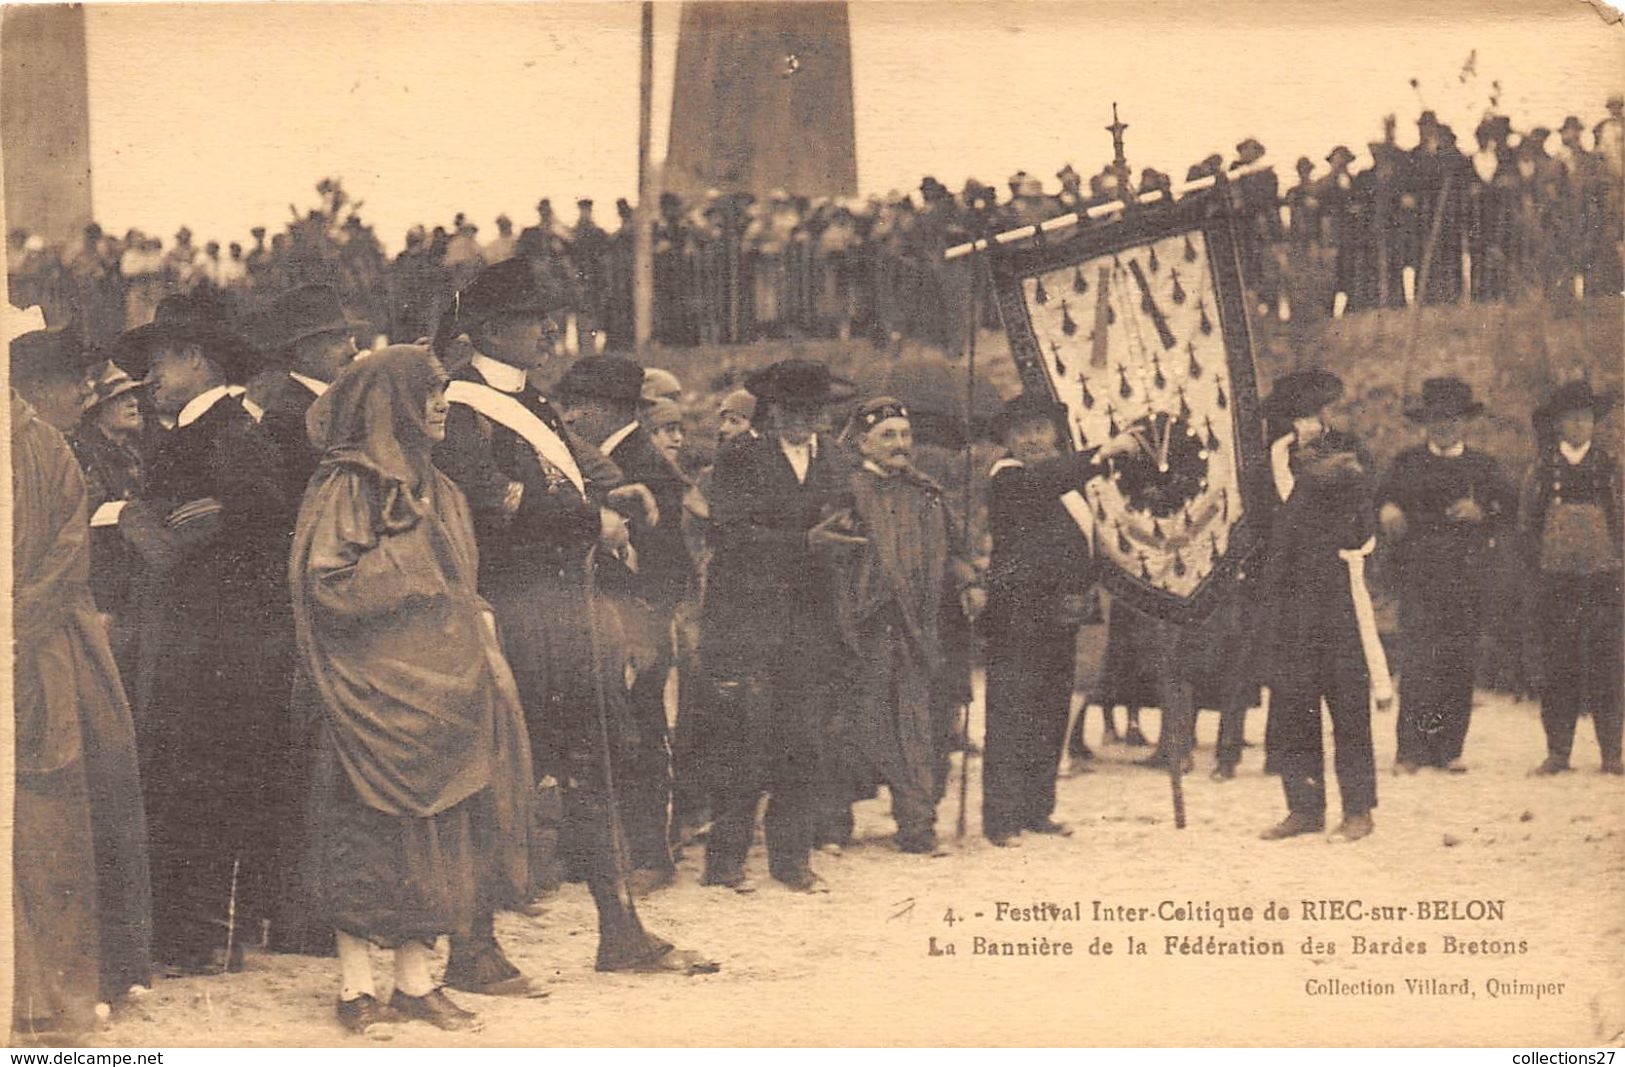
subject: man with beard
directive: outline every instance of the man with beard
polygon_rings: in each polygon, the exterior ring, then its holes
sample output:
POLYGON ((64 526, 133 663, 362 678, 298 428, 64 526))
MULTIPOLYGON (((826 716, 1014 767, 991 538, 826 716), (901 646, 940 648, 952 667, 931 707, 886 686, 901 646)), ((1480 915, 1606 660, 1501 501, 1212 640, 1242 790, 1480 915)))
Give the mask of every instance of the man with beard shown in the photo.
MULTIPOLYGON (((595 448, 571 434, 554 406, 527 379, 557 358, 559 299, 540 285, 525 256, 485 268, 461 293, 443 322, 440 341, 466 330, 476 351, 469 364, 453 375, 445 441, 435 450, 435 463, 456 482, 468 498, 480 551, 479 591, 492 603, 521 696, 536 772, 561 782, 564 800, 563 856, 576 877, 585 879, 599 915, 598 970, 694 973, 717 969, 691 952, 681 951, 643 929, 628 889, 618 812, 614 809, 612 757, 622 748, 627 717, 623 688, 605 676, 609 632, 591 590, 595 548, 616 552, 627 545, 626 523, 609 506, 638 496, 618 489, 619 471, 595 448)), ((494 938, 491 908, 484 905, 470 937, 453 939, 445 982, 454 988, 483 994, 531 996, 538 990, 506 957, 494 938)))
POLYGON ((845 462, 817 431, 822 409, 833 401, 837 382, 824 364, 788 358, 748 377, 746 387, 757 399, 761 436, 744 435, 720 450, 712 483, 710 540, 714 553, 708 568, 702 623, 702 659, 715 691, 696 734, 696 750, 704 755, 714 823, 707 843, 704 884, 750 891, 745 868, 761 796, 768 794, 765 828, 770 871, 775 879, 797 891, 818 892, 824 885, 810 868, 816 786, 823 768, 823 731, 833 696, 831 684, 839 658, 839 641, 833 619, 828 551, 866 542, 843 529, 850 516, 826 511, 847 492, 845 462))
POLYGON ((666 677, 672 664, 671 631, 673 612, 687 589, 694 568, 682 536, 683 498, 687 485, 671 462, 658 451, 637 415, 646 373, 638 364, 619 356, 588 356, 573 364, 554 388, 563 420, 574 434, 604 452, 628 483, 645 486, 653 503, 630 528, 634 566, 607 564, 600 568, 604 593, 614 597, 626 636, 633 680, 628 695, 633 726, 627 764, 621 777, 621 816, 626 829, 635 891, 646 892, 672 884, 677 873, 668 844, 667 814, 671 796, 671 770, 664 698, 666 677))
POLYGON ((119 527, 144 561, 138 666, 132 689, 139 728, 151 841, 155 954, 184 973, 240 968, 244 943, 258 938, 260 921, 270 917, 275 866, 289 804, 279 771, 285 751, 292 635, 286 571, 294 508, 276 446, 258 425, 241 396, 258 363, 244 341, 229 329, 220 308, 202 293, 170 299, 155 322, 130 332, 129 346, 152 352, 149 385, 154 412, 171 427, 157 438, 142 497, 122 510, 119 527))
POLYGON ((939 627, 944 599, 956 596, 966 617, 974 621, 986 595, 974 585, 975 569, 966 558, 959 522, 950 512, 940 486, 912 466, 913 441, 908 408, 891 397, 878 397, 863 403, 851 420, 863 464, 849 475, 851 523, 867 543, 836 555, 836 613, 842 637, 854 665, 851 699, 845 703, 849 721, 830 731, 842 750, 832 762, 860 795, 884 783, 891 795, 899 849, 927 855, 935 849, 936 803, 941 799, 953 723, 938 721, 935 694, 946 666, 939 627))

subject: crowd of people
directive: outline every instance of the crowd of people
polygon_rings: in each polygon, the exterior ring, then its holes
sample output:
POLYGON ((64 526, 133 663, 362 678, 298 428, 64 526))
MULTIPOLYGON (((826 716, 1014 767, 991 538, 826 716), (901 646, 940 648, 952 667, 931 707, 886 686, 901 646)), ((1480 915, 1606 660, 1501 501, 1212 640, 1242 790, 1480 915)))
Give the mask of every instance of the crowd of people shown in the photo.
MULTIPOLYGON (((715 466, 686 473, 680 381, 620 356, 563 353, 568 307, 523 257, 483 267, 462 286, 436 346, 393 343, 359 354, 339 291, 321 284, 291 287, 245 317, 207 291, 164 297, 154 317, 94 354, 71 329, 32 329, 11 340, 17 646, 17 1033, 43 1039, 77 1030, 153 976, 232 972, 248 947, 337 957, 337 1023, 357 1034, 411 1019, 459 1031, 479 1024, 445 989, 511 997, 546 994, 505 955, 492 920, 568 880, 585 882, 598 909, 598 970, 697 975, 720 965, 647 929, 635 899, 674 884, 679 850, 704 841, 703 885, 744 893, 762 798, 768 872, 791 891, 827 892, 813 858, 852 846, 854 803, 888 790, 900 852, 932 855, 953 752, 970 750, 964 715, 979 637, 987 673, 981 832, 996 847, 1072 831, 1054 817, 1079 629, 1097 608, 1090 532, 1061 499, 1149 445, 1129 432, 1077 454, 1058 444, 1066 416, 1045 397, 1016 396, 990 428, 1004 451, 987 479, 986 531, 972 532, 923 457, 953 451, 903 399, 858 393, 821 363, 791 358, 756 372, 723 400, 715 466), (393 995, 377 999, 367 946, 394 950, 393 995), (444 975, 430 973, 437 938, 450 938, 444 975)), ((1113 603, 1107 675, 1152 675, 1148 696, 1109 691, 1102 703, 1165 709, 1154 765, 1190 767, 1197 707, 1222 711, 1216 779, 1234 775, 1248 713, 1269 690, 1265 770, 1282 777, 1288 814, 1263 834, 1271 840, 1324 830, 1327 804, 1321 701, 1331 709, 1344 840, 1372 834, 1377 782, 1370 707, 1392 696, 1360 569, 1378 537, 1395 546, 1402 571, 1396 773, 1464 772, 1487 549, 1493 539, 1521 538, 1538 591, 1547 753, 1538 775, 1568 771, 1578 718, 1592 714, 1604 773, 1621 775, 1621 489, 1619 463, 1593 437, 1617 398, 1570 381, 1532 414, 1541 456, 1522 493, 1463 433, 1483 408, 1459 379, 1430 378, 1408 413, 1425 437, 1380 477, 1359 441, 1325 422, 1342 382, 1316 368, 1276 379, 1257 428, 1274 486, 1265 547, 1205 625, 1179 630, 1113 603)))
MULTIPOLYGON (((1391 116, 1363 171, 1348 146, 1336 145, 1323 160, 1297 159, 1295 184, 1283 188, 1257 139, 1242 140, 1230 162, 1216 153, 1189 168, 1183 179, 1237 176, 1233 186, 1249 280, 1265 313, 1308 321, 1370 308, 1542 296, 1558 299, 1621 291, 1625 218, 1625 100, 1614 97, 1603 120, 1590 125, 1571 115, 1558 127, 1515 131, 1506 115, 1486 114, 1467 145, 1430 110, 1419 114, 1415 148, 1401 149, 1391 116)), ((860 199, 715 192, 693 202, 661 195, 654 229, 653 338, 664 345, 735 343, 773 337, 918 338, 957 353, 967 333, 973 281, 967 264, 944 262, 943 251, 975 237, 1111 204, 1126 192, 1144 199, 1171 194, 1176 177, 1146 167, 1136 179, 1108 164, 1086 179, 1069 164, 1056 174, 1057 189, 1023 170, 1009 177, 1007 193, 971 178, 957 194, 930 176, 916 190, 860 199)), ((576 220, 567 223, 544 198, 533 224, 520 228, 503 215, 489 239, 462 213, 447 226, 414 227, 392 260, 337 181, 318 185, 322 204, 271 236, 257 226, 248 241, 196 243, 190 229, 180 229, 169 246, 135 229, 118 238, 91 224, 77 247, 56 248, 19 230, 9 234, 8 261, 14 303, 41 305, 52 325, 71 318, 93 344, 149 319, 162 296, 206 287, 253 309, 294 284, 323 283, 338 288, 348 313, 375 334, 406 341, 432 336, 452 295, 482 267, 516 256, 529 259, 567 313, 571 351, 625 351, 633 346, 633 209, 618 199, 613 232, 598 224, 591 200, 578 201, 576 220)))
MULTIPOLYGON (((335 185, 323 209, 232 264, 139 240, 106 260, 99 234, 67 263, 73 324, 10 328, 15 550, 17 1035, 47 1041, 78 1032, 155 976, 237 971, 248 949, 334 957, 337 1024, 360 1035, 409 1019, 460 1032, 480 1023, 447 993, 546 996, 503 952, 494 914, 528 910, 565 880, 584 882, 597 908, 599 971, 694 975, 721 965, 648 929, 635 902, 676 882, 681 849, 704 847, 703 885, 746 894, 760 808, 770 877, 795 892, 828 892, 814 859, 853 846, 853 804, 888 792, 899 852, 930 856, 956 752, 967 762, 972 663, 987 667, 981 832, 994 847, 1072 831, 1055 817, 1055 781, 1067 739, 1079 627, 1101 621, 1090 526, 1062 501, 1148 445, 1129 431, 1077 454, 1061 445, 1066 413, 1033 394, 1011 399, 989 429, 1001 450, 972 519, 942 476, 971 446, 905 397, 860 392, 821 363, 791 358, 755 372, 722 400, 714 465, 687 464, 682 382, 624 357, 621 291, 624 235, 541 225, 482 249, 466 221, 448 238, 415 239, 390 269, 335 185), (393 950, 393 994, 378 998, 368 946, 393 950), (450 950, 438 979, 430 955, 442 936, 450 950)), ((1396 773, 1464 773, 1489 545, 1514 538, 1526 549, 1542 646, 1543 777, 1568 771, 1579 717, 1593 715, 1602 771, 1621 775, 1621 474, 1594 432, 1618 398, 1569 381, 1531 414, 1540 457, 1522 488, 1464 437, 1483 407, 1460 379, 1430 378, 1408 410, 1423 439, 1380 473, 1360 442, 1326 421, 1343 383, 1312 368, 1276 379, 1254 430, 1271 471, 1266 542, 1204 625, 1180 629, 1112 602, 1101 705, 1113 737, 1116 705, 1165 711, 1150 765, 1191 770, 1197 708, 1221 711, 1215 779, 1236 774, 1249 709, 1267 706, 1265 770, 1282 777, 1287 813, 1266 839, 1323 831, 1328 807, 1321 703, 1330 710, 1342 818, 1334 836, 1354 842, 1374 832, 1377 779, 1371 708, 1392 698, 1387 651, 1376 635, 1362 567, 1380 540, 1400 567, 1396 773)), ((1514 150, 1495 121, 1479 137, 1501 163, 1488 179, 1429 115, 1400 175, 1437 165, 1431 185, 1377 185, 1412 222, 1350 236, 1360 181, 1334 151, 1332 175, 1288 191, 1287 238, 1337 260, 1337 311, 1394 300, 1388 269, 1403 301, 1510 297, 1533 278, 1559 295, 1618 289, 1617 233, 1588 216, 1563 231, 1567 200, 1529 200, 1533 173, 1582 205, 1595 178, 1617 221, 1618 105, 1588 151, 1536 164, 1537 130, 1514 150), (1539 233, 1565 235, 1561 276, 1522 273, 1528 204, 1541 204, 1539 233)), ((704 259, 679 204, 666 204, 657 259, 657 327, 676 343, 741 339, 794 323, 827 290, 791 285, 789 248, 813 248, 802 205, 720 198, 698 218, 738 209, 722 304, 689 298, 704 259)), ((1076 174, 1056 199, 1024 176, 1003 206, 986 189, 961 203, 931 182, 923 205, 880 209, 916 267, 932 278, 972 207, 1006 227, 1086 205, 1076 174)), ((1244 143, 1235 167, 1241 203, 1260 183, 1262 146, 1244 143)), ((953 329, 952 300, 909 307, 924 328, 953 329)), ((1255 263, 1247 275, 1262 302, 1294 299, 1255 263)), ((848 286, 844 315, 881 314, 848 286)), ((1242 255, 1263 256, 1277 238, 1261 230, 1242 255)), ((1272 192, 1258 224, 1281 220, 1272 192)))

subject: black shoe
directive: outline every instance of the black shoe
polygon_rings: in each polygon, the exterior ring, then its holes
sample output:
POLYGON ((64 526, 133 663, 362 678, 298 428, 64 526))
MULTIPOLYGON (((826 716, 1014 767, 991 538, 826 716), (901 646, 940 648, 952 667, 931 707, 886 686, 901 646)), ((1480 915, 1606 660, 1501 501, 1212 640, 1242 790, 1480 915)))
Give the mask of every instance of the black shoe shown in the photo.
POLYGON ((929 855, 935 852, 937 842, 933 833, 916 835, 899 833, 896 838, 897 847, 902 851, 911 854, 929 855))
POLYGON ((1023 831, 1044 835, 1067 837, 1071 837, 1074 831, 1070 825, 1049 818, 1029 823, 1023 831))
POLYGON ((1566 760, 1560 760, 1550 756, 1530 772, 1532 776, 1553 776, 1570 771, 1570 766, 1566 760))
POLYGON ((707 871, 701 879, 702 886, 727 888, 741 894, 747 894, 755 891, 755 885, 749 878, 743 868, 724 871, 707 871))
POLYGON ((478 1016, 457 1006, 446 996, 440 987, 421 997, 409 996, 397 989, 391 996, 388 1006, 404 1019, 426 1022, 440 1029, 448 1031, 469 1031, 479 1029, 481 1025, 478 1016))
POLYGON ((1260 836, 1262 840, 1279 840, 1310 833, 1318 833, 1324 829, 1324 816, 1313 816, 1297 813, 1290 813, 1285 819, 1263 832, 1260 836))
POLYGON ((820 894, 829 892, 828 884, 809 868, 804 868, 798 871, 772 875, 775 879, 792 891, 807 894, 820 894))
POLYGON ((381 1003, 372 994, 363 994, 351 1000, 338 999, 335 1013, 340 1024, 351 1033, 376 1039, 385 1039, 386 1035, 382 1031, 390 1025, 402 1021, 394 1009, 381 1003))
POLYGON ((492 942, 469 952, 459 953, 454 943, 452 959, 447 964, 444 982, 447 987, 476 995, 536 999, 548 996, 546 991, 509 961, 499 946, 492 942))

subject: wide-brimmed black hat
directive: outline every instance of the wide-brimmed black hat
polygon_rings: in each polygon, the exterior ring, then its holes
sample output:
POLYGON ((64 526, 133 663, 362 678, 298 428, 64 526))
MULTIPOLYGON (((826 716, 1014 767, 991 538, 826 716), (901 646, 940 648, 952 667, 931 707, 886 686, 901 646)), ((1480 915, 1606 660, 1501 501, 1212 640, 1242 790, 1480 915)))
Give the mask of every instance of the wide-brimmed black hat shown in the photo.
POLYGON ((324 284, 306 284, 283 292, 277 295, 266 309, 254 318, 251 325, 245 325, 245 332, 252 343, 263 352, 280 352, 307 338, 328 333, 351 333, 355 327, 346 317, 338 291, 334 287, 324 284))
POLYGON ((1419 403, 1406 407, 1404 414, 1409 420, 1424 423, 1445 419, 1471 417, 1482 412, 1485 406, 1473 398, 1471 387, 1459 378, 1447 376, 1430 378, 1423 381, 1419 403))
POLYGON ((85 359, 79 338, 73 330, 59 327, 26 332, 13 339, 9 344, 10 375, 13 381, 27 383, 56 383, 85 380, 85 359))
POLYGON ((562 398, 594 398, 634 406, 640 401, 644 374, 643 368, 631 360, 617 356, 595 356, 582 357, 571 365, 553 388, 553 392, 562 398))
POLYGON ((1533 411, 1533 420, 1537 428, 1549 426, 1558 416, 1571 411, 1590 410, 1598 420, 1613 410, 1619 404, 1620 398, 1618 391, 1612 390, 1602 393, 1595 392, 1588 381, 1582 379, 1568 382, 1560 386, 1533 411))
POLYGON ((529 262, 523 257, 515 257, 489 266, 480 271, 454 298, 452 313, 460 328, 465 329, 496 316, 524 314, 547 315, 561 309, 563 301, 539 281, 529 262))
POLYGON ((748 376, 744 386, 762 402, 795 409, 819 408, 837 400, 850 398, 854 384, 832 374, 826 364, 798 358, 782 360, 748 376))
POLYGON ((1265 417, 1290 420, 1315 414, 1341 397, 1345 386, 1339 376, 1320 368, 1309 368, 1288 373, 1276 379, 1272 393, 1260 404, 1265 417))
POLYGON ((169 295, 159 301, 152 322, 124 331, 114 344, 110 357, 133 376, 143 380, 149 377, 153 353, 160 348, 196 344, 218 365, 229 380, 235 383, 245 382, 258 368, 258 361, 250 345, 237 330, 229 304, 220 294, 201 289, 192 293, 169 295))
POLYGON ((1002 440, 1012 429, 1031 422, 1048 421, 1059 429, 1065 424, 1068 413, 1064 406, 1046 395, 1023 392, 1005 403, 1003 407, 988 423, 989 435, 996 440, 1002 440))
POLYGON ((1343 163, 1353 162, 1357 157, 1346 145, 1338 145, 1326 156, 1326 161, 1334 166, 1343 163))

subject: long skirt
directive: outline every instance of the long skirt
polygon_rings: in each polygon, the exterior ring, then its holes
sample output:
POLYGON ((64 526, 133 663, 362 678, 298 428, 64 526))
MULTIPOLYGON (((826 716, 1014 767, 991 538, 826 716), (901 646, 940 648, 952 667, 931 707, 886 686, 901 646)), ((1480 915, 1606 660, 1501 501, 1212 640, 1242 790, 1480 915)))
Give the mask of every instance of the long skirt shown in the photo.
POLYGON ((414 940, 431 946, 440 935, 467 935, 477 911, 515 904, 510 900, 486 900, 503 881, 491 869, 499 848, 492 795, 486 789, 443 812, 427 818, 386 814, 363 803, 340 764, 332 745, 324 739, 314 772, 311 862, 316 906, 327 926, 368 940, 381 947, 393 948, 414 940))

